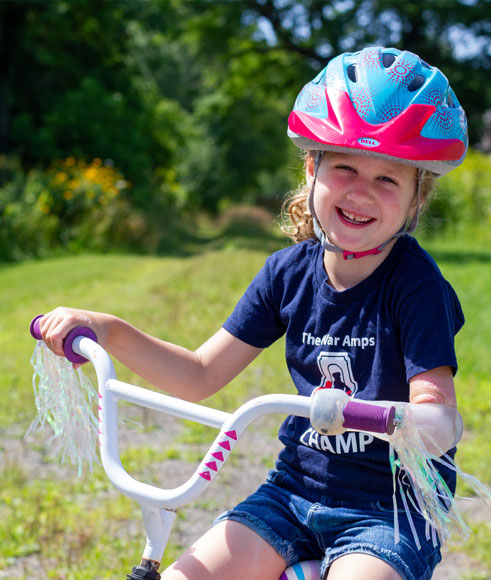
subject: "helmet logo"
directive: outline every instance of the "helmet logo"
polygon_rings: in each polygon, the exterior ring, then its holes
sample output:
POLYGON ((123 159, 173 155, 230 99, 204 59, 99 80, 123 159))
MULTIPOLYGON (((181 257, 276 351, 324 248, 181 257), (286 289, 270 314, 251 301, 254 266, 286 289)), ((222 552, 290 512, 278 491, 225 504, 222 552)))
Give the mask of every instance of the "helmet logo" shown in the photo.
POLYGON ((365 137, 363 137, 358 139, 358 143, 366 147, 377 147, 381 144, 378 140, 371 138, 365 137))

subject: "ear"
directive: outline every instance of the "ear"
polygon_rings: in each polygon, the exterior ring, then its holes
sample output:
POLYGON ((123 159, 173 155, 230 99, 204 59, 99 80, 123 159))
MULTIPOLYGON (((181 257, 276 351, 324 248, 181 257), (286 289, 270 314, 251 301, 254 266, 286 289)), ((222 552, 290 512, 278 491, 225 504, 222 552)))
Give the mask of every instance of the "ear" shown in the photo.
POLYGON ((315 159, 313 155, 309 152, 306 157, 305 166, 306 175, 306 179, 307 185, 311 185, 314 177, 315 169, 315 159))

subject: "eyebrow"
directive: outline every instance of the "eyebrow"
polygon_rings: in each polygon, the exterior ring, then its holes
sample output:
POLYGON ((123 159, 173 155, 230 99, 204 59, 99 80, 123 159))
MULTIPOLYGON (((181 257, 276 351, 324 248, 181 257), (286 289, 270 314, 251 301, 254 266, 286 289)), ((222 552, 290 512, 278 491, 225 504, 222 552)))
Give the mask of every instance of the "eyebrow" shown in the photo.
MULTIPOLYGON (((405 169, 406 167, 411 170, 415 179, 417 175, 417 169, 412 166, 381 158, 375 158, 384 162, 384 166, 380 171, 381 174, 386 174, 390 177, 392 175, 401 177, 405 176, 405 169)), ((336 162, 346 162, 349 166, 351 160, 352 162, 356 154, 332 152, 329 158, 336 162)), ((374 158, 367 155, 357 154, 358 159, 355 161, 362 161, 364 162, 374 158)))

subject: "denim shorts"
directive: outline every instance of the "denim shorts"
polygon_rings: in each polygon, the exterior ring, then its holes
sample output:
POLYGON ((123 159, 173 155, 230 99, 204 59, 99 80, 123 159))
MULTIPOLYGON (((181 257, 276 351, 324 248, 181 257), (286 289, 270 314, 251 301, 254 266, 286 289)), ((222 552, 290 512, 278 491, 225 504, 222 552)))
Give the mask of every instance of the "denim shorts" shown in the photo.
POLYGON ((345 499, 335 499, 307 492, 285 472, 272 470, 269 474, 265 484, 233 509, 224 513, 217 518, 216 523, 225 520, 232 520, 246 525, 268 542, 285 561, 288 566, 300 561, 316 559, 322 560, 321 579, 335 559, 351 553, 362 553, 372 555, 389 563, 404 580, 430 580, 435 567, 441 560, 439 543, 435 548, 432 540, 426 540, 426 521, 415 513, 413 519, 422 549, 417 548, 405 511, 401 509, 398 514, 400 540, 395 544, 393 506, 376 501, 370 502, 357 502, 345 499))

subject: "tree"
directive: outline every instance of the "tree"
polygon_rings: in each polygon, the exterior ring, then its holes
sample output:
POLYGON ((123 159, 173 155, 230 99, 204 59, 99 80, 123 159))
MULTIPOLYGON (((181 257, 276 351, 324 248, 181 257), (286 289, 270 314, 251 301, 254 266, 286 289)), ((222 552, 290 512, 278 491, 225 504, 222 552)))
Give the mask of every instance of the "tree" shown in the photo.
POLYGON ((491 21, 485 0, 421 0, 417 2, 395 2, 387 0, 269 0, 217 1, 158 0, 101 2, 60 0, 56 2, 0 2, 0 153, 18 156, 25 167, 46 166, 56 157, 109 158, 134 186, 126 191, 132 203, 156 220, 169 206, 215 210, 232 200, 275 200, 296 183, 297 153, 286 137, 286 119, 301 85, 310 80, 335 54, 359 49, 370 44, 388 44, 413 50, 446 72, 469 116, 472 145, 482 141, 483 114, 491 108, 489 82, 491 21))
POLYGON ((25 166, 48 165, 53 159, 72 156, 89 160, 94 158, 111 159, 135 186, 131 190, 134 200, 139 204, 150 197, 158 167, 170 168, 174 162, 176 143, 180 138, 179 115, 169 114, 159 126, 158 135, 155 129, 159 113, 157 105, 145 91, 132 63, 131 53, 134 49, 132 24, 148 9, 143 3, 121 2, 76 2, 61 1, 48 3, 30 2, 0 2, 0 88, 0 153, 17 155, 25 166))
POLYGON ((331 57, 342 52, 358 50, 369 45, 388 45, 415 52, 433 65, 442 69, 448 77, 468 115, 471 144, 476 145, 483 139, 483 116, 491 107, 491 86, 489 82, 489 72, 491 68, 491 13, 488 0, 419 0, 415 2, 395 2, 391 0, 334 0, 330 1, 308 0, 257 0, 244 3, 244 9, 266 22, 269 41, 274 48, 301 54, 317 71, 331 57))

